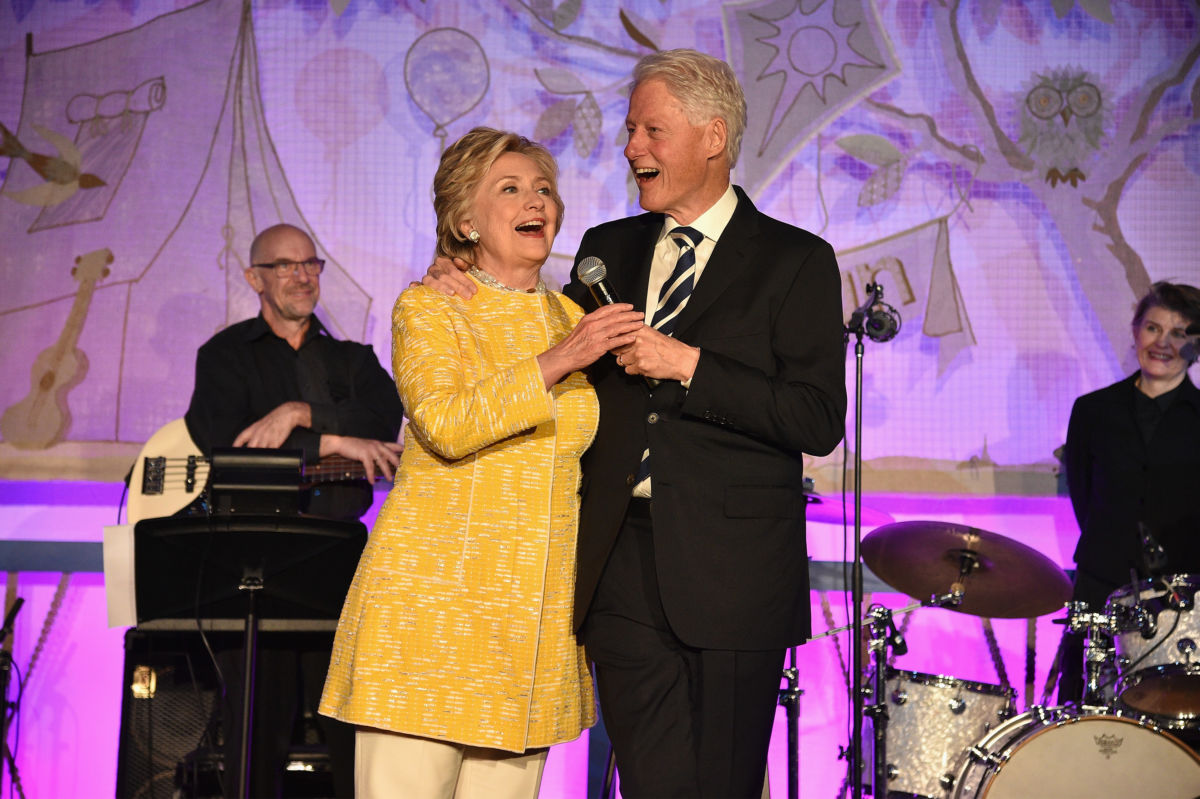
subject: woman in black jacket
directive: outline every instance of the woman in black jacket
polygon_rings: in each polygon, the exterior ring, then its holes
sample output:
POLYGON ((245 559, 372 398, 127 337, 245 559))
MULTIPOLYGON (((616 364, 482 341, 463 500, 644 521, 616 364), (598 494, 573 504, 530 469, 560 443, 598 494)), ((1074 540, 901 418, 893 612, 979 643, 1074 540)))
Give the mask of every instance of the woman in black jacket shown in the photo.
MULTIPOLYGON (((1073 599, 1087 601, 1092 611, 1100 612, 1114 590, 1152 575, 1200 573, 1200 393, 1186 373, 1196 356, 1196 341, 1186 330, 1200 322, 1200 290, 1190 285, 1159 282, 1138 303, 1131 327, 1140 370, 1123 380, 1077 399, 1070 415, 1064 458, 1069 493, 1081 533, 1074 557, 1077 567, 1073 599)), ((1059 702, 1080 700, 1083 682, 1082 643, 1077 636, 1068 636, 1063 655, 1059 702)))

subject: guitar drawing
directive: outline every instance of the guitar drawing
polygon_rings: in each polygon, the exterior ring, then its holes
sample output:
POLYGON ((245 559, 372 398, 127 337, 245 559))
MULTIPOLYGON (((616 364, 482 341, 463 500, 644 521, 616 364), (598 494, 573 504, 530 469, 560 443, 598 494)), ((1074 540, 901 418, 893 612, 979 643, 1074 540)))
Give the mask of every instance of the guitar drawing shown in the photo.
POLYGON ((40 352, 32 367, 30 392, 24 399, 7 409, 0 418, 0 432, 7 443, 22 449, 45 449, 63 440, 72 423, 67 394, 85 378, 88 368, 87 356, 77 345, 91 302, 97 282, 110 274, 109 266, 114 259, 110 249, 102 248, 78 257, 71 273, 79 284, 72 307, 62 330, 55 343, 40 352))

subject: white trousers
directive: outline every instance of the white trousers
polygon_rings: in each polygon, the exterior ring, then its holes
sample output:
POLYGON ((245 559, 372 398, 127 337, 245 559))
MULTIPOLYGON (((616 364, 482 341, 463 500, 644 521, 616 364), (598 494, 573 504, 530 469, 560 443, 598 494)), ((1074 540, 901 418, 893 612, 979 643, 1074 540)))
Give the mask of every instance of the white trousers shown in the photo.
POLYGON ((537 799, 548 750, 542 749, 519 754, 493 749, 467 746, 368 728, 360 727, 356 730, 355 787, 357 799, 537 799))

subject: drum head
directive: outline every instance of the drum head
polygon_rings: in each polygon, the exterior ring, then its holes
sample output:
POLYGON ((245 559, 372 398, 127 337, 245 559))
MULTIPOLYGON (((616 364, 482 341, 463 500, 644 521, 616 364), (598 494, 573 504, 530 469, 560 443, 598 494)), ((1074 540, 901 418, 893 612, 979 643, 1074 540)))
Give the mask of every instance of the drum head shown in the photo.
POLYGON ((1125 684, 1126 686, 1120 695, 1121 702, 1136 711, 1154 716, 1164 721, 1192 722, 1200 718, 1200 665, 1187 666, 1165 666, 1134 673, 1125 684))
POLYGON ((1096 799, 1100 797, 1162 799, 1194 799, 1200 795, 1200 759, 1174 737, 1125 718, 1114 716, 1083 716, 1036 729, 1015 743, 1003 765, 994 773, 977 796, 992 799, 1028 799, 1032 797, 1055 797, 1059 799, 1096 799))

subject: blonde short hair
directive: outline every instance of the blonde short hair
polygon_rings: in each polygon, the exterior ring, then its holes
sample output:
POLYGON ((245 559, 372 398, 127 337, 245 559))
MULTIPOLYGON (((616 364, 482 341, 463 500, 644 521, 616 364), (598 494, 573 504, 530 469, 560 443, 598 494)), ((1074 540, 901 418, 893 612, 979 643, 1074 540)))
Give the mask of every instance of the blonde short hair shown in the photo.
POLYGON ((643 57, 634 68, 632 89, 649 80, 661 80, 670 92, 682 105, 690 123, 696 126, 715 118, 724 119, 727 128, 726 155, 731 169, 736 165, 746 124, 747 113, 744 92, 731 67, 724 61, 691 49, 676 49, 656 53, 643 57))
POLYGON ((562 224, 564 205, 557 188, 558 166, 552 154, 543 146, 517 134, 484 127, 476 127, 448 147, 442 155, 433 181, 437 237, 436 256, 459 257, 474 264, 474 245, 459 229, 460 223, 469 216, 474 195, 479 185, 498 158, 505 153, 513 152, 530 157, 549 180, 552 199, 558 210, 558 229, 562 224))

